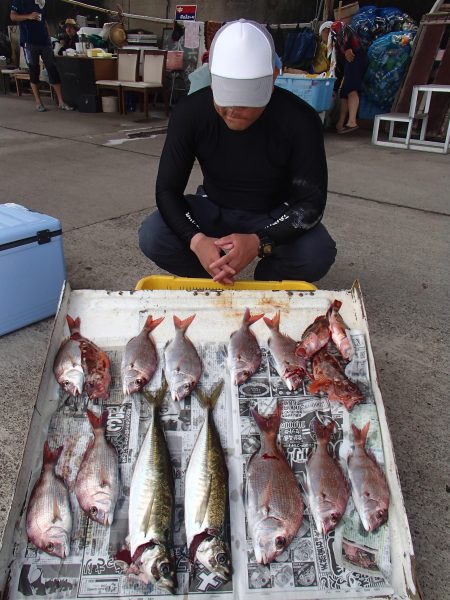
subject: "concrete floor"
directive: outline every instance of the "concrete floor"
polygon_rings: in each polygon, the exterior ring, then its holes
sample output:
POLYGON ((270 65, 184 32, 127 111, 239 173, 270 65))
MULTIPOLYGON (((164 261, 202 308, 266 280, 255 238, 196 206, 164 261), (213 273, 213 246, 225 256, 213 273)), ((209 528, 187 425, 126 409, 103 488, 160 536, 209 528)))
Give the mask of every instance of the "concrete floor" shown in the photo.
MULTIPOLYGON (((381 383, 417 559, 418 578, 427 600, 444 600, 450 597, 450 552, 448 525, 450 491, 449 450, 450 413, 448 409, 449 233, 449 156, 371 146, 369 132, 361 130, 345 137, 326 132, 330 194, 324 222, 338 243, 338 257, 329 274, 318 285, 325 289, 348 289, 356 278, 361 284, 371 330, 371 338, 381 383)), ((30 97, 0 97, 0 202, 14 201, 62 220, 68 278, 73 288, 130 290, 143 275, 158 272, 139 252, 136 231, 142 219, 155 208, 154 187, 164 134, 130 141, 126 134, 166 124, 162 113, 155 111, 151 123, 139 123, 139 115, 120 115, 65 113, 53 109, 41 114, 34 111, 30 97)), ((51 320, 46 320, 0 339, 0 415, 0 462, 2 469, 0 496, 0 537, 6 524, 51 328, 51 320)), ((195 168, 190 187, 200 182, 200 170, 195 168)))

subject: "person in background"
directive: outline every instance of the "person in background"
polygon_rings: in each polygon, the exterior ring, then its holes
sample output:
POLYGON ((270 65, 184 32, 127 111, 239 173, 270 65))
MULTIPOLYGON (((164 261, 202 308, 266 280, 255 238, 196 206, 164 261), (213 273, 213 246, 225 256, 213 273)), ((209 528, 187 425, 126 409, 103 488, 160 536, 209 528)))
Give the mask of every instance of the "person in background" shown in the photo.
POLYGON ((79 27, 74 19, 69 19, 65 20, 64 28, 65 32, 59 38, 60 43, 61 47, 58 52, 58 55, 62 55, 65 50, 70 49, 76 50, 76 43, 80 42, 77 32, 79 27))
POLYGON ((276 56, 272 37, 263 25, 243 19, 226 24, 216 33, 210 51, 211 87, 205 87, 179 101, 172 114, 160 162, 156 185, 156 201, 158 210, 145 219, 139 231, 139 244, 144 254, 160 267, 175 275, 189 277, 211 277, 219 283, 230 284, 254 259, 259 258, 254 274, 256 280, 273 280, 294 279, 316 281, 323 277, 334 262, 336 251, 335 243, 321 222, 327 200, 327 169, 321 120, 313 108, 292 93, 273 85, 279 71, 275 64, 276 56), (183 195, 196 159, 203 173, 203 183, 195 194, 183 195))
POLYGON ((319 42, 317 48, 316 54, 313 61, 313 67, 312 71, 316 74, 327 73, 330 69, 330 59, 328 55, 328 39, 331 27, 333 23, 332 21, 327 21, 322 23, 319 29, 319 42))
POLYGON ((359 103, 359 95, 361 91, 364 76, 368 65, 367 56, 361 45, 359 38, 349 24, 351 16, 332 23, 328 40, 329 52, 331 59, 331 69, 336 68, 336 74, 338 78, 339 95, 340 101, 339 116, 336 126, 337 134, 345 134, 358 129, 357 118, 359 103))
POLYGON ((30 82, 36 105, 36 110, 41 113, 46 111, 41 99, 39 91, 40 69, 40 60, 41 56, 47 70, 50 83, 53 87, 57 96, 59 110, 73 110, 73 108, 66 104, 63 99, 59 74, 56 66, 51 44, 50 36, 45 18, 46 16, 45 0, 12 0, 10 15, 11 21, 20 25, 20 43, 23 47, 26 61, 29 68, 30 82))

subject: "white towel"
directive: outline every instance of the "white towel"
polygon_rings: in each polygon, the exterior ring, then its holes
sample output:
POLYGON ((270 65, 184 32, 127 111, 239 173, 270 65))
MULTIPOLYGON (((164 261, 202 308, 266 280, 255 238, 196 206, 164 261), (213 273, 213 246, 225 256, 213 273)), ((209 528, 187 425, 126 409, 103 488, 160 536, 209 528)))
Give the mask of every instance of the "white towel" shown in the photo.
POLYGON ((199 27, 200 23, 196 21, 185 21, 184 24, 185 31, 184 40, 184 46, 187 48, 198 48, 200 43, 199 36, 199 27))

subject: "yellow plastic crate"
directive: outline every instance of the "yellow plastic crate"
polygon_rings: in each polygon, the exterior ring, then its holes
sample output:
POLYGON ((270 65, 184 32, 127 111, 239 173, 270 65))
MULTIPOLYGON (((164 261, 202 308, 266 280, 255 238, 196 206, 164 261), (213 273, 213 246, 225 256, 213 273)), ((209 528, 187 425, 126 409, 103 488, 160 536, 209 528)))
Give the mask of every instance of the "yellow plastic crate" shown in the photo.
POLYGON ((232 285, 224 285, 216 283, 212 279, 200 278, 189 278, 160 275, 152 275, 142 278, 136 285, 135 290, 178 290, 182 289, 187 290, 197 290, 201 289, 210 290, 282 290, 311 291, 318 289, 313 284, 303 281, 290 280, 272 281, 238 280, 232 285))

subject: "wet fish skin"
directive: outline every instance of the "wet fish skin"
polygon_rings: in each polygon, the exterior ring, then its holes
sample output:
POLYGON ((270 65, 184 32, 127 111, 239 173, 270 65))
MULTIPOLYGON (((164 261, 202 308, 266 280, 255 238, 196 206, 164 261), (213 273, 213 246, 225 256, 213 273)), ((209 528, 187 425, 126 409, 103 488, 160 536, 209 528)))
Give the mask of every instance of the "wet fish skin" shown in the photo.
POLYGON ((173 317, 175 329, 175 335, 174 339, 167 343, 164 352, 165 374, 173 400, 181 401, 186 397, 190 395, 200 379, 203 369, 201 360, 195 348, 190 339, 186 336, 186 332, 189 326, 195 318, 195 313, 189 317, 183 320, 176 316, 173 317))
POLYGON ((249 531, 252 540, 257 563, 268 564, 274 561, 290 544, 301 526, 304 508, 302 496, 296 478, 287 461, 283 452, 277 444, 277 436, 281 418, 282 406, 279 402, 274 413, 267 419, 252 409, 252 414, 262 434, 261 447, 250 459, 247 470, 246 509, 249 531))
POLYGON ((306 362, 304 354, 295 354, 297 343, 286 334, 281 333, 279 328, 280 320, 280 313, 278 310, 273 319, 264 316, 264 320, 271 332, 271 336, 268 343, 271 353, 274 358, 277 371, 280 376, 285 382, 289 390, 294 391, 299 388, 306 374, 306 362))
POLYGON ((346 329, 348 329, 339 312, 339 311, 343 303, 338 300, 334 300, 327 313, 331 337, 339 352, 343 358, 347 361, 351 359, 354 353, 352 345, 346 333, 346 329))
POLYGON ((349 487, 339 463, 331 456, 328 450, 328 445, 335 426, 334 420, 324 427, 317 419, 314 424, 317 438, 317 445, 315 450, 309 457, 306 464, 306 486, 308 494, 308 502, 318 530, 326 535, 337 526, 345 511, 349 496, 349 487))
POLYGON ((70 539, 72 527, 72 518, 68 491, 62 479, 55 474, 55 466, 63 449, 62 446, 54 451, 50 450, 48 442, 46 440, 43 451, 43 464, 40 476, 35 484, 28 504, 26 522, 26 527, 28 538, 38 548, 51 555, 64 559, 68 557, 70 550, 70 539))
POLYGON ((387 521, 389 508, 390 498, 389 490, 385 475, 372 453, 365 448, 370 424, 369 420, 360 431, 353 423, 352 426, 355 444, 354 452, 348 458, 348 469, 352 490, 352 496, 357 510, 366 531, 372 532, 387 521))
POLYGON ((126 395, 140 392, 151 379, 153 376, 158 364, 158 357, 155 345, 150 334, 164 319, 164 317, 154 320, 149 314, 143 328, 139 334, 128 341, 122 359, 121 368, 121 372, 123 387, 123 393, 126 395))
POLYGON ((250 326, 265 315, 261 314, 251 316, 249 308, 246 308, 244 314, 241 326, 239 329, 231 334, 228 347, 227 365, 236 386, 246 382, 250 377, 258 371, 261 363, 262 354, 255 334, 250 330, 250 326))
POLYGON ((307 358, 311 358, 315 354, 323 348, 327 346, 330 338, 329 324, 327 316, 323 315, 317 317, 313 323, 307 327, 307 329, 303 332, 301 340, 297 347, 296 354, 304 354, 307 358))
POLYGON ((78 342, 69 338, 63 342, 56 356, 53 369, 55 377, 62 388, 71 395, 75 397, 81 394, 84 386, 84 374, 82 364, 82 359, 80 346, 78 342))
POLYGON ((66 319, 71 333, 71 340, 78 342, 80 349, 82 361, 82 365, 85 378, 84 385, 84 390, 91 400, 108 399, 109 395, 109 387, 111 382, 110 363, 109 359, 106 353, 90 340, 82 336, 80 332, 80 327, 81 323, 79 317, 75 319, 67 315, 66 319))
POLYGON ((174 487, 172 463, 159 416, 159 408, 163 401, 167 390, 167 384, 165 380, 156 394, 144 393, 150 405, 151 421, 134 467, 130 490, 129 517, 129 539, 132 567, 131 571, 137 574, 146 584, 151 583, 174 594, 176 586, 176 576, 172 545, 173 510, 174 504, 174 487))
POLYGON ((218 432, 215 426, 212 413, 219 397, 223 386, 222 380, 209 395, 199 389, 195 390, 199 401, 206 410, 205 418, 191 454, 185 476, 185 520, 187 543, 190 561, 194 563, 196 559, 210 571, 224 580, 228 580, 231 576, 231 565, 230 550, 224 538, 225 534, 225 525, 228 494, 228 471, 218 432))
POLYGON ((89 518, 103 525, 111 525, 114 518, 114 512, 119 490, 119 474, 118 457, 116 449, 105 437, 105 430, 109 411, 104 410, 101 416, 97 416, 87 409, 87 416, 93 429, 94 439, 90 441, 82 460, 76 479, 74 489, 77 499, 81 508, 89 518))
POLYGON ((330 401, 337 401, 344 405, 347 410, 351 411, 356 404, 360 403, 364 399, 363 395, 358 386, 349 380, 342 371, 338 361, 324 348, 314 355, 312 361, 314 381, 309 384, 308 389, 310 393, 315 394, 321 391, 326 393, 330 401))

